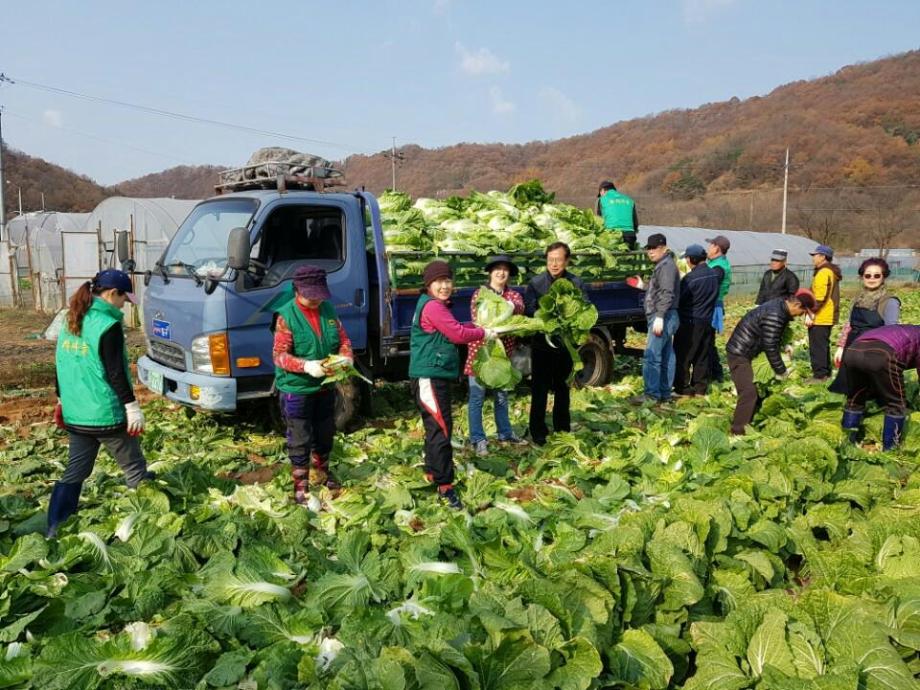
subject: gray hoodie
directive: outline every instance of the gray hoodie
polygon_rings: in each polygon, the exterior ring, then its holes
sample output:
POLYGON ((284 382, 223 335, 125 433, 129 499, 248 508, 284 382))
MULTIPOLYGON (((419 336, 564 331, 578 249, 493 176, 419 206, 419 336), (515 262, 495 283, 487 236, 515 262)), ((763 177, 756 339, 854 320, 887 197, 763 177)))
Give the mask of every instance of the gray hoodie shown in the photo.
POLYGON ((664 317, 668 311, 676 310, 678 305, 680 279, 679 272, 670 251, 656 264, 651 277, 647 286, 644 305, 647 318, 664 317))

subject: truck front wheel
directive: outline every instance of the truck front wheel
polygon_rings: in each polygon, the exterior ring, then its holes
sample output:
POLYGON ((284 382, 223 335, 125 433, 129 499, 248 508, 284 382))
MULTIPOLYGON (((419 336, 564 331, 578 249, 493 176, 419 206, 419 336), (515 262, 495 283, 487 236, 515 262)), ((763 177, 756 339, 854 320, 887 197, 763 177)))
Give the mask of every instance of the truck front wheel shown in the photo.
POLYGON ((604 386, 610 379, 612 367, 612 355, 606 340, 600 335, 592 333, 585 344, 578 350, 585 367, 576 375, 575 382, 578 387, 604 386))

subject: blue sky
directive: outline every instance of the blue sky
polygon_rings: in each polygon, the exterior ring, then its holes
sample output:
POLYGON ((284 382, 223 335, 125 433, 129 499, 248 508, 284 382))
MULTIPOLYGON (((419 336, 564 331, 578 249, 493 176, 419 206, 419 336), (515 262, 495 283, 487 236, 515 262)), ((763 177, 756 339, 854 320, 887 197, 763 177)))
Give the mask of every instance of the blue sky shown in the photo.
POLYGON ((89 95, 297 136, 314 141, 292 141, 145 113, 115 105, 79 99, 18 83, 0 85, 4 138, 7 144, 109 184, 181 164, 242 164, 260 146, 281 144, 337 159, 354 152, 371 153, 388 147, 392 138, 429 147, 465 142, 520 142, 561 138, 664 110, 767 93, 783 83, 826 75, 845 65, 919 48, 920 2, 913 0, 850 1, 652 0, 645 2, 402 0, 315 2, 62 2, 16 3, 15 11, 4 10, 4 39, 0 45, 0 70, 12 78, 89 95))

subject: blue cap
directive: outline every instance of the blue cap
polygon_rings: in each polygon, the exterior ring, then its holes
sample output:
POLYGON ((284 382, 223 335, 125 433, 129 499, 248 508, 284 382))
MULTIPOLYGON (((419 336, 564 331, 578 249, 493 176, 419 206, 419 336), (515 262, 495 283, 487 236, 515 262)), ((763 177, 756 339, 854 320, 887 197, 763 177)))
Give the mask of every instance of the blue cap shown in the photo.
POLYGON ((133 285, 131 279, 125 272, 115 269, 106 269, 96 274, 92 281, 93 287, 97 287, 105 289, 113 288, 126 294, 128 300, 133 303, 137 303, 133 291, 133 285))
POLYGON ((687 246, 683 255, 683 258, 706 258, 707 254, 705 248, 698 244, 692 244, 687 246))
POLYGON ((819 245, 809 254, 813 256, 819 254, 823 255, 829 260, 833 259, 834 253, 833 249, 826 245, 819 245))

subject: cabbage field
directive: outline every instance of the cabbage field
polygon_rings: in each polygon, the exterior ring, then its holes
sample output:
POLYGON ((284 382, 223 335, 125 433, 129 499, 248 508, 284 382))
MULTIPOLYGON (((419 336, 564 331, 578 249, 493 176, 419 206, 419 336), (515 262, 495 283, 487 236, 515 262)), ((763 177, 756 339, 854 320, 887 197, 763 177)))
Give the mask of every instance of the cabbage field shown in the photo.
MULTIPOLYGON (((492 445, 486 458, 459 447, 466 430, 464 395, 456 392, 458 487, 467 510, 455 513, 438 502, 421 474, 423 430, 405 385, 379 385, 374 417, 360 430, 337 437, 332 463, 344 487, 339 493, 314 487, 309 508, 293 504, 282 435, 250 415, 233 418, 189 415, 160 399, 144 402, 149 425, 142 442, 157 479, 129 491, 108 456, 85 485, 80 510, 51 542, 42 536, 49 489, 64 468, 67 438, 50 423, 53 398, 47 398, 47 420, 12 421, 0 427, 0 688, 73 688, 317 688, 393 690, 494 690, 618 688, 717 690, 917 690, 920 670, 920 412, 913 411, 908 438, 897 452, 880 452, 881 413, 870 415, 862 442, 850 445, 840 428, 842 399, 804 381, 810 374, 802 324, 795 325, 792 377, 782 383, 763 377, 770 394, 747 437, 726 435, 735 395, 729 382, 707 395, 663 406, 632 406, 627 399, 641 391, 638 360, 617 357, 615 384, 573 392, 573 432, 553 435, 544 448, 492 445)), ((512 422, 520 432, 526 424, 528 394, 523 383, 512 396, 512 422)), ((904 322, 920 323, 920 290, 905 295, 904 322)), ((910 397, 917 402, 917 376, 908 375, 910 397)), ((735 321, 747 306, 736 304, 728 317, 735 321)))

